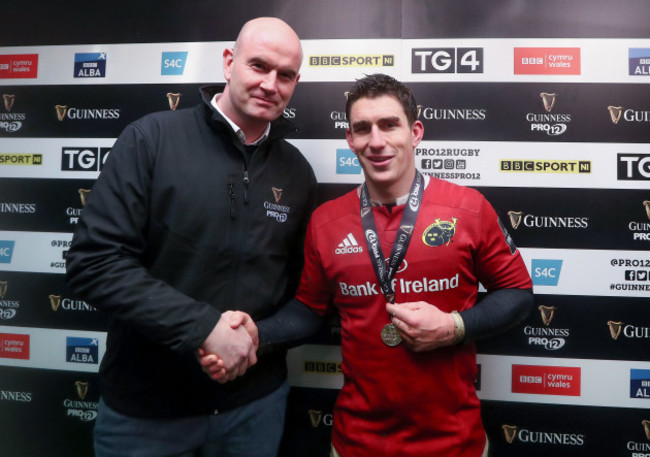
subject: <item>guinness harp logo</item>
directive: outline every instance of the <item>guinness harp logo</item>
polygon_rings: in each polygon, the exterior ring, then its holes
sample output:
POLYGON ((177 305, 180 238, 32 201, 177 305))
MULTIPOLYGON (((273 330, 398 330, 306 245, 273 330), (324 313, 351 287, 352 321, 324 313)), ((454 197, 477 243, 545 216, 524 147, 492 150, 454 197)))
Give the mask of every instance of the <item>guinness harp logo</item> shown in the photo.
POLYGON ((371 208, 365 207, 361 209, 361 217, 365 217, 371 210, 371 208))
POLYGON ((84 400, 87 395, 89 387, 89 383, 88 382, 76 381, 75 384, 76 389, 78 397, 82 400, 84 400))
POLYGON ((0 299, 4 299, 5 296, 8 288, 8 281, 0 281, 0 299))
POLYGON ((4 106, 6 111, 9 112, 12 110, 14 103, 15 99, 15 95, 3 94, 4 106))
POLYGON ((617 124, 621 118, 623 106, 611 106, 611 105, 607 107, 607 108, 609 112, 611 120, 613 124, 617 124))
POLYGON ((508 444, 512 444, 516 436, 517 432, 517 426, 504 424, 503 426, 502 424, 502 429, 504 433, 505 438, 508 444))
POLYGON ((272 187, 272 191, 274 196, 275 202, 275 203, 279 203, 282 197, 283 189, 272 187))
POLYGON ((59 121, 64 121, 67 110, 67 105, 55 105, 56 114, 59 121))
POLYGON ((87 202, 87 200, 91 192, 91 189, 79 189, 78 191, 80 198, 80 199, 82 206, 85 206, 87 202))
POLYGON ((547 306, 541 305, 537 308, 541 311, 540 312, 543 324, 547 326, 552 322, 556 308, 557 307, 551 306, 547 306))
POLYGON ((320 423, 322 418, 322 411, 314 410, 308 410, 308 412, 311 424, 313 428, 317 428, 320 423))
POLYGON ((643 204, 645 208, 648 219, 650 220, 650 200, 647 200, 643 202, 643 204))
POLYGON ((512 226, 515 230, 518 228, 521 223, 523 215, 523 211, 508 211, 508 215, 512 226))
POLYGON ((647 439, 650 440, 650 421, 648 420, 642 420, 641 422, 643 426, 645 433, 647 439))
POLYGON ((414 229, 414 226, 412 225, 402 225, 404 226, 400 226, 400 230, 405 233, 408 234, 412 234, 414 229))
POLYGON ((544 92, 539 94, 542 100, 546 112, 551 112, 554 107, 558 94, 552 93, 544 93, 544 92))
POLYGON ((170 110, 175 111, 178 106, 180 101, 181 93, 172 93, 170 92, 166 94, 166 96, 169 104, 170 110))
POLYGON ((422 111, 423 107, 422 105, 417 105, 417 118, 415 119, 419 119, 420 116, 422 111))
POLYGON ((607 322, 612 339, 617 340, 620 335, 622 330, 623 324, 622 322, 610 321, 607 322))
POLYGON ((50 294, 49 299, 52 310, 56 312, 60 306, 61 302, 61 297, 60 295, 56 295, 50 294))

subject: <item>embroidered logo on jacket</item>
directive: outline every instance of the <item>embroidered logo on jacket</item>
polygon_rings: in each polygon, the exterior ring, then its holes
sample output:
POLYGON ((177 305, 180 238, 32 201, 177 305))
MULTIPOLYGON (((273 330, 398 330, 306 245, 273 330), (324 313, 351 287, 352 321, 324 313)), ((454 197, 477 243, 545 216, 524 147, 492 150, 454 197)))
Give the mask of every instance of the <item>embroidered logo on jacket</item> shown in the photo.
POLYGON ((424 231, 422 239, 425 245, 432 247, 435 247, 445 245, 449 245, 455 233, 457 221, 457 218, 452 218, 452 221, 441 221, 439 218, 424 231))
POLYGON ((284 205, 280 205, 279 203, 282 198, 283 194, 283 189, 274 187, 272 187, 273 196, 275 203, 272 203, 268 201, 264 201, 264 207, 266 210, 266 216, 274 219, 278 222, 282 223, 287 222, 288 216, 291 212, 291 207, 284 205))

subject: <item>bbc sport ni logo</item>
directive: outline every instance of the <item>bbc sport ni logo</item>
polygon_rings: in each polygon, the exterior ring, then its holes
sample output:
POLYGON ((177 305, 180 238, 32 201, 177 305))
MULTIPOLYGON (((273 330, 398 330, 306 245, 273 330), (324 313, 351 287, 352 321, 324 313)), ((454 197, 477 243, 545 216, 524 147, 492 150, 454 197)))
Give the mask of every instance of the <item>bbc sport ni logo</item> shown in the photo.
POLYGON ((187 59, 188 53, 187 51, 182 51, 180 52, 163 52, 161 62, 161 75, 165 76, 168 75, 183 75, 184 70, 187 59))
POLYGON ((0 263, 11 263, 15 242, 7 240, 0 240, 0 263))
POLYGON ((541 259, 532 259, 531 266, 531 273, 533 285, 554 286, 558 286, 563 260, 541 259))
POLYGON ((361 168, 357 156, 349 149, 336 149, 336 174, 361 174, 361 168))

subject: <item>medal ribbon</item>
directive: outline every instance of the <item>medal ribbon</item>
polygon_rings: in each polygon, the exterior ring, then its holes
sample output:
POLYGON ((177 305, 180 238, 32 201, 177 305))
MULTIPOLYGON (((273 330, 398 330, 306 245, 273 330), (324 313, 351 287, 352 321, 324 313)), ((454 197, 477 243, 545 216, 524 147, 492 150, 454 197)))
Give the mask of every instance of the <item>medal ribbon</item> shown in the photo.
POLYGON ((381 247, 366 183, 362 187, 360 197, 360 204, 361 220, 367 247, 373 266, 383 294, 390 303, 395 303, 395 293, 392 285, 392 281, 406 253, 411 239, 424 192, 424 179, 421 173, 416 169, 416 175, 413 181, 401 220, 399 229, 395 239, 387 266, 381 247))

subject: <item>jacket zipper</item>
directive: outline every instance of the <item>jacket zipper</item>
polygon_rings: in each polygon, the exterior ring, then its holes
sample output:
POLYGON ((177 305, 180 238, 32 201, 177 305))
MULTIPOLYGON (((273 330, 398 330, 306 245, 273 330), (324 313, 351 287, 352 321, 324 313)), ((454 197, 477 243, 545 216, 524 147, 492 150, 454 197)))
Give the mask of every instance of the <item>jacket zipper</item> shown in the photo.
POLYGON ((248 204, 249 196, 249 179, 248 170, 244 169, 243 173, 244 193, 244 204, 248 204))
POLYGON ((233 220, 236 216, 236 210, 235 189, 235 185, 234 180, 235 182, 236 177, 232 175, 228 175, 228 190, 230 198, 230 216, 233 220))

